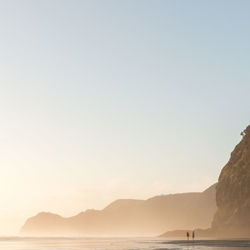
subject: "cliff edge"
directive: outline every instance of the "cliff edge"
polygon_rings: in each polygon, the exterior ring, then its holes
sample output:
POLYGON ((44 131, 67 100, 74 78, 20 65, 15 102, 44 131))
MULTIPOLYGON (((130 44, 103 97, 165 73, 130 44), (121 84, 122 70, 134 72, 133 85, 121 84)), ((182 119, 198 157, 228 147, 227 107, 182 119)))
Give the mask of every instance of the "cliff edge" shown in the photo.
POLYGON ((215 231, 219 234, 224 234, 230 236, 250 236, 250 125, 241 133, 242 139, 232 152, 230 159, 221 172, 216 190, 216 202, 218 208, 213 220, 212 227, 213 231, 215 231))

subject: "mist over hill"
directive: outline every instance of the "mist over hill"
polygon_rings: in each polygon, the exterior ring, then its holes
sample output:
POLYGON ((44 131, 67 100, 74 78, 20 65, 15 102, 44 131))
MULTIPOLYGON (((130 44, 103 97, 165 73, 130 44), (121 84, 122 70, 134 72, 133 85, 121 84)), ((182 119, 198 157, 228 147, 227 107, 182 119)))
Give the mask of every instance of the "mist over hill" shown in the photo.
POLYGON ((197 236, 202 237, 249 237, 250 233, 250 125, 241 133, 242 139, 234 149, 227 164, 223 168, 219 177, 218 183, 213 185, 203 192, 185 193, 156 196, 146 200, 142 200, 124 199, 115 201, 102 210, 88 210, 72 217, 66 218, 50 213, 41 213, 28 219, 22 228, 21 233, 25 235, 47 236, 62 235, 85 236, 146 236, 159 235, 165 231, 162 236, 167 237, 177 237, 185 235, 186 230, 196 230, 197 236))
POLYGON ((47 213, 42 212, 35 216, 28 219, 21 230, 21 235, 40 236, 155 236, 167 230, 198 227, 201 228, 206 228, 210 226, 213 217, 216 210, 215 193, 216 183, 203 192, 185 193, 156 196, 146 200, 139 200, 127 199, 117 200, 110 204, 102 210, 87 210, 73 217, 65 218, 55 214, 47 213))

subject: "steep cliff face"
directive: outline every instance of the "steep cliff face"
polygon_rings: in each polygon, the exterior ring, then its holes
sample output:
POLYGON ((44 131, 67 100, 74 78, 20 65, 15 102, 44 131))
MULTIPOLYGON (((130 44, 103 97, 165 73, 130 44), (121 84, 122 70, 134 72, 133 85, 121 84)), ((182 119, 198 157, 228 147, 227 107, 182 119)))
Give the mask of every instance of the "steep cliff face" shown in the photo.
POLYGON ((242 134, 243 137, 241 141, 235 148, 231 154, 230 160, 222 169, 216 189, 216 200, 218 209, 215 215, 212 225, 212 229, 219 234, 230 236, 250 236, 250 127, 249 125, 242 134))

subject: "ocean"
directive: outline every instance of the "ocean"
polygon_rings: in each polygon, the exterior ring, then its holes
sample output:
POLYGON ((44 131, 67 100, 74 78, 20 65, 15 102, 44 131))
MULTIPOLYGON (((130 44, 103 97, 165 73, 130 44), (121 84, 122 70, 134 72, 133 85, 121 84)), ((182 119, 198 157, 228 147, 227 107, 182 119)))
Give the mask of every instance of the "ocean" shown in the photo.
POLYGON ((243 249, 250 249, 250 240, 197 240, 193 241, 177 240, 169 240, 158 238, 33 238, 11 237, 2 237, 0 240, 0 250, 70 250, 117 250, 162 250, 166 249, 173 250, 185 250, 212 249, 217 250, 222 249, 224 250, 228 249, 232 250, 243 249))

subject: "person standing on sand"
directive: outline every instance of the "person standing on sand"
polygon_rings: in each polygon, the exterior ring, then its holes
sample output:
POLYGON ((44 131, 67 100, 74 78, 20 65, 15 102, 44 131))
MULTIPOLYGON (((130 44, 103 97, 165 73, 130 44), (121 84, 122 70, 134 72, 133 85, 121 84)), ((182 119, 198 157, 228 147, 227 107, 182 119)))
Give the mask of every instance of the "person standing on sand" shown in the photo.
POLYGON ((189 232, 186 233, 187 239, 188 241, 189 239, 189 232))
POLYGON ((194 242, 195 236, 195 231, 192 232, 192 238, 194 242))

